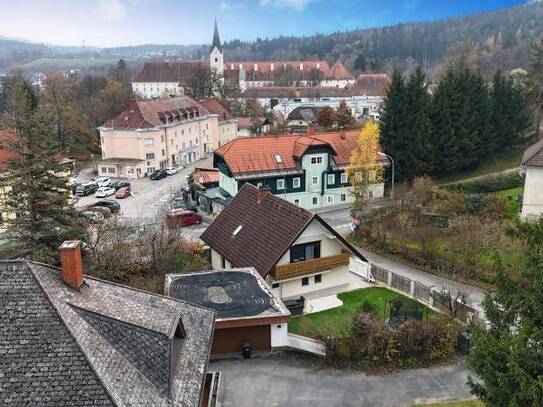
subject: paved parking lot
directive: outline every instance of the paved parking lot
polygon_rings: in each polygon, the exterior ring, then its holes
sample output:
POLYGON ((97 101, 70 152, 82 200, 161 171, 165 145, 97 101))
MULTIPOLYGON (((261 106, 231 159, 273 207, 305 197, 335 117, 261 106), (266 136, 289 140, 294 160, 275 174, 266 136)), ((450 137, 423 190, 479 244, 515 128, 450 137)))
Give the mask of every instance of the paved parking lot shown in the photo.
POLYGON ((390 374, 378 375, 369 375, 348 370, 324 369, 310 359, 290 353, 262 356, 247 360, 234 360, 214 361, 209 364, 209 371, 221 371, 221 386, 219 394, 219 401, 223 407, 254 407, 296 406, 303 407, 349 407, 410 406, 416 403, 463 400, 471 398, 466 382, 468 371, 463 362, 458 362, 448 366, 409 370, 390 374))
MULTIPOLYGON (((133 196, 125 199, 116 199, 121 208, 120 215, 130 219, 137 219, 143 222, 147 221, 151 222, 155 220, 160 213, 166 210, 168 202, 174 192, 187 185, 187 177, 193 170, 195 166, 204 167, 210 165, 205 159, 191 164, 177 173, 173 175, 157 181, 153 181, 146 177, 138 180, 130 180, 133 196)), ((183 228, 183 232, 190 239, 197 240, 206 227, 205 223, 183 228)), ((78 208, 83 208, 103 198, 96 198, 95 195, 91 195, 79 198, 75 205, 78 208)), ((79 181, 84 181, 92 176, 91 176, 88 170, 82 172, 79 177, 79 181)), ((115 199, 114 195, 104 199, 115 199)), ((118 178, 112 178, 112 181, 119 180, 118 178)))

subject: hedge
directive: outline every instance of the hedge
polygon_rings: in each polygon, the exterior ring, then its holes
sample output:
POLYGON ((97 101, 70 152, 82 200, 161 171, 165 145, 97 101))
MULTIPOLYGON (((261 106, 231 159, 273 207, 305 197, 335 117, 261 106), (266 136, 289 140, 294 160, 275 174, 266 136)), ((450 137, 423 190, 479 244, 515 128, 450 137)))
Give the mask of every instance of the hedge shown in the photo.
POLYGON ((476 180, 452 184, 442 187, 448 190, 454 191, 458 191, 466 193, 490 193, 518 187, 523 185, 524 179, 516 172, 514 173, 510 173, 490 176, 476 180))

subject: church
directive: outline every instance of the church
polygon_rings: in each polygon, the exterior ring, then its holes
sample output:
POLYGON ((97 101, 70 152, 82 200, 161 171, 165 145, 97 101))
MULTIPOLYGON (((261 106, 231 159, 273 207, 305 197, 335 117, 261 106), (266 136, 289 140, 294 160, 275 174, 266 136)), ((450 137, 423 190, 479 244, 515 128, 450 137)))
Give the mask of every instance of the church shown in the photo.
POLYGON ((143 98, 156 98, 166 95, 184 95, 182 83, 199 68, 208 69, 231 86, 243 92, 250 88, 258 88, 280 86, 289 86, 308 87, 312 86, 340 88, 344 89, 352 85, 355 81, 353 74, 339 61, 330 66, 327 61, 259 61, 224 62, 224 52, 221 42, 217 22, 215 21, 213 36, 208 61, 146 62, 140 67, 132 81, 133 92, 143 98))

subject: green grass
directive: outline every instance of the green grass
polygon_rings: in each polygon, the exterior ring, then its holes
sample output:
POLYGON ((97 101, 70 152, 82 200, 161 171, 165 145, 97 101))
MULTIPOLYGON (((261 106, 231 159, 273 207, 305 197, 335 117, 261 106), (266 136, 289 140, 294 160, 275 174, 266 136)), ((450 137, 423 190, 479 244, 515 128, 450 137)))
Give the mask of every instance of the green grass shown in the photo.
MULTIPOLYGON (((289 332, 307 336, 317 336, 325 329, 327 334, 339 337, 344 337, 348 335, 354 315, 360 310, 364 302, 368 302, 372 304, 376 315, 379 319, 384 320, 388 318, 389 302, 396 297, 401 297, 408 303, 419 304, 409 298, 388 289, 379 287, 373 287, 344 293, 337 296, 343 302, 343 306, 320 312, 308 314, 292 318, 288 325, 289 332)), ((430 315, 435 312, 425 307, 424 320, 430 315)))
POLYGON ((518 187, 504 190, 497 192, 496 193, 497 195, 502 197, 507 198, 509 197, 514 198, 519 195, 522 195, 524 187, 520 186, 522 187, 518 187))
POLYGON ((430 404, 416 404, 416 406, 435 407, 484 407, 484 405, 481 401, 477 400, 465 400, 467 401, 453 402, 434 403, 430 404))
POLYGON ((516 219, 520 210, 519 205, 516 201, 516 197, 523 194, 524 187, 517 187, 515 188, 511 188, 494 193, 499 196, 507 199, 507 214, 508 218, 513 220, 516 219))
POLYGON ((513 168, 519 167, 522 157, 526 147, 524 146, 519 146, 504 154, 484 162, 478 167, 476 169, 437 179, 438 184, 443 185, 481 176, 492 173, 502 171, 513 168))

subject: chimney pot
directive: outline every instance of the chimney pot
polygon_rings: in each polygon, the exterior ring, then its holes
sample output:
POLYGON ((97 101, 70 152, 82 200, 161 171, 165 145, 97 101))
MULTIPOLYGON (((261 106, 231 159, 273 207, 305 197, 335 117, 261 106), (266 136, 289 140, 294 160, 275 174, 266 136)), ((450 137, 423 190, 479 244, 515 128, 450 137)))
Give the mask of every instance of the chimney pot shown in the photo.
POLYGON ((270 188, 262 186, 261 185, 258 189, 257 194, 257 202, 259 205, 262 201, 270 191, 270 188))
POLYGON ((62 278, 65 283, 78 291, 83 282, 83 271, 81 253, 81 245, 79 240, 72 240, 70 241, 64 241, 59 248, 59 252, 62 272, 62 278))

